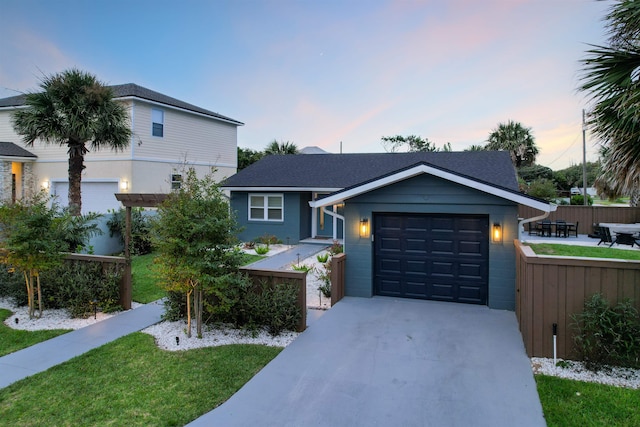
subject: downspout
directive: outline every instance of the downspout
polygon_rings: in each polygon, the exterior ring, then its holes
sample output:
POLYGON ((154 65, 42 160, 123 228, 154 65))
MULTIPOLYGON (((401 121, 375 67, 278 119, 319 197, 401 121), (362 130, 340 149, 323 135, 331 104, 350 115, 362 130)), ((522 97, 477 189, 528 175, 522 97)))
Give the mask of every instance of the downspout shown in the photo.
POLYGON ((542 215, 537 216, 521 220, 518 224, 518 240, 522 240, 522 236, 519 234, 524 232, 524 225, 531 222, 543 220, 549 216, 551 212, 555 211, 557 209, 557 205, 551 204, 551 208, 549 211, 545 211, 542 215))
POLYGON ((322 209, 323 213, 325 213, 333 217, 334 222, 333 225, 333 240, 338 240, 337 237, 337 219, 338 219, 342 220, 343 234, 344 237, 345 235, 345 229, 344 231, 345 224, 345 220, 344 216, 338 214, 332 211, 327 210, 325 206, 323 206, 322 209))

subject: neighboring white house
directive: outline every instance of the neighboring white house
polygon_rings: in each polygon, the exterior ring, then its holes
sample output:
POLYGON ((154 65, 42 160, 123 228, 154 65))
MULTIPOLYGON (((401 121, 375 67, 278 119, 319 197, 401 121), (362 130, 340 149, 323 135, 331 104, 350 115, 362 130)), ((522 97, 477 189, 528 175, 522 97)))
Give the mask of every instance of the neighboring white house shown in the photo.
MULTIPOLYGON (((127 106, 133 135, 129 147, 122 152, 115 152, 108 149, 88 153, 85 158, 85 170, 82 177, 82 212, 105 212, 109 209, 119 209, 120 205, 113 193, 166 193, 180 184, 185 165, 195 168, 200 177, 215 167, 217 180, 235 174, 237 167, 237 129, 241 122, 134 84, 112 86, 116 99, 127 106)), ((24 107, 25 95, 0 99, 0 196, 3 200, 20 198, 36 187, 48 188, 52 195, 56 195, 61 206, 67 205, 68 179, 68 159, 66 146, 47 145, 37 141, 31 147, 26 147, 11 125, 11 112, 24 107)))

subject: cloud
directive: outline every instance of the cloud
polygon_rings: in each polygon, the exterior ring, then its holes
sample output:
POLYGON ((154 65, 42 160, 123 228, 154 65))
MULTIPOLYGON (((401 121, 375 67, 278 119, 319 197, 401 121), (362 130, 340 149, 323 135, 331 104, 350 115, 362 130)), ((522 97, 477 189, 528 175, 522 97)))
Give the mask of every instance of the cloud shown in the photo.
POLYGON ((20 92, 36 90, 42 77, 72 67, 74 63, 59 47, 49 40, 34 32, 26 29, 19 29, 8 27, 3 30, 12 37, 0 37, 0 58, 11 58, 0 61, 0 97, 13 96, 20 92))

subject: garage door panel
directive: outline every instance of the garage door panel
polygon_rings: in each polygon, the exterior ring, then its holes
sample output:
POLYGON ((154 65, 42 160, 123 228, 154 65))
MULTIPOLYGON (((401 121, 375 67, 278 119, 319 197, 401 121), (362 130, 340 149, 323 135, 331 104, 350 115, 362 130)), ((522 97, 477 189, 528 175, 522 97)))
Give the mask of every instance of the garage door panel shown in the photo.
POLYGON ((488 284, 488 245, 489 235, 488 216, 479 216, 416 214, 379 214, 374 216, 374 252, 375 262, 374 281, 375 293, 381 295, 481 304, 486 304, 488 284), (387 225, 394 224, 393 228, 387 225))
POLYGON ((396 280, 391 280, 381 279, 377 284, 381 293, 388 296, 402 296, 400 281, 396 280))
POLYGON ((426 254, 428 250, 428 242, 424 239, 406 238, 406 251, 412 253, 413 256, 417 253, 426 254))

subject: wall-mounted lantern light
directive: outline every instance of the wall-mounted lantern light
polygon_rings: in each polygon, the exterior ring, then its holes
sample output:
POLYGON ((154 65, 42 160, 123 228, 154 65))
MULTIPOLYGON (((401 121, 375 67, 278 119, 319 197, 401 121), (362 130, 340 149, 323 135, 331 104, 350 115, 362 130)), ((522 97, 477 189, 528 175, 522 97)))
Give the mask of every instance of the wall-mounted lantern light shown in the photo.
POLYGON ((46 190, 49 189, 50 185, 50 182, 47 180, 46 180, 42 182, 42 188, 46 190))
POLYGON ((363 218, 360 220, 359 233, 359 234, 361 238, 365 238, 369 236, 369 221, 367 218, 363 218))
POLYGON ((127 180, 122 180, 120 183, 120 189, 124 191, 128 190, 129 185, 127 180))
POLYGON ((498 223, 494 223, 492 227, 492 232, 491 230, 492 236, 492 242, 497 243, 501 243, 503 238, 503 234, 501 225, 498 223))

